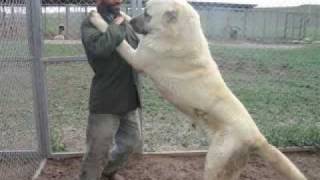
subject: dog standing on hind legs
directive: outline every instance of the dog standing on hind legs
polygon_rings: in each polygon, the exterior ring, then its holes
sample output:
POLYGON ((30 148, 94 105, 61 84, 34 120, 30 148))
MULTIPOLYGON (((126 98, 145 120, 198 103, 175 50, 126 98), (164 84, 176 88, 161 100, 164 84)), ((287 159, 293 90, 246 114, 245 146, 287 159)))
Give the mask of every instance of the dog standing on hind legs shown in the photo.
MULTIPOLYGON (((266 140, 243 105, 234 95, 225 83, 220 73, 217 65, 211 56, 206 38, 203 34, 200 23, 200 18, 196 11, 184 0, 150 0, 147 4, 144 14, 134 18, 130 22, 135 31, 144 35, 137 49, 133 49, 125 40, 117 47, 117 51, 136 69, 145 73, 151 78, 163 97, 173 104, 181 111, 193 119, 195 124, 201 125, 206 130, 210 140, 210 146, 206 157, 205 180, 236 180, 247 162, 250 153, 255 152, 271 164, 273 168, 283 175, 287 180, 306 180, 306 178, 288 158, 266 140)), ((103 20, 99 14, 94 11, 90 13, 90 21, 103 33, 108 28, 108 24, 103 20)))

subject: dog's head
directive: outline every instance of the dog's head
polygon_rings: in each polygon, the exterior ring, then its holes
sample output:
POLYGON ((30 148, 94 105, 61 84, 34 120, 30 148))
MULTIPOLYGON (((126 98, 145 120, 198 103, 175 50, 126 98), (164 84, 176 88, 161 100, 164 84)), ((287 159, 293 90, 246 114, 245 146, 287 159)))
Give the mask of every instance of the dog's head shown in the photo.
POLYGON ((179 33, 179 31, 184 30, 194 25, 189 23, 191 19, 196 19, 196 21, 199 21, 199 17, 192 7, 188 4, 186 0, 151 0, 148 1, 143 14, 132 19, 130 23, 136 32, 145 35, 159 32, 167 34, 172 34, 179 33))

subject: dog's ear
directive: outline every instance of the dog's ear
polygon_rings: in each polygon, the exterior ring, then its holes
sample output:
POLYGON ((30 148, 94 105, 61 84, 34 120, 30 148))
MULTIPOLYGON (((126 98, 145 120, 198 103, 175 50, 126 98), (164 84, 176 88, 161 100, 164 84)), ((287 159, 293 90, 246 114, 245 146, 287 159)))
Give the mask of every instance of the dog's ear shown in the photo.
POLYGON ((164 14, 164 19, 166 23, 176 23, 178 19, 178 12, 175 10, 168 10, 170 11, 166 11, 164 14))

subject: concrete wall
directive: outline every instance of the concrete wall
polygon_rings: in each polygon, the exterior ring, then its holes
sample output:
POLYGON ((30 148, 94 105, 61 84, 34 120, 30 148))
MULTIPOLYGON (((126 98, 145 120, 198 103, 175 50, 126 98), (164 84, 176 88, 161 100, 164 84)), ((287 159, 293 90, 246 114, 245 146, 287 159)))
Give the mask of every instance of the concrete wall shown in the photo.
POLYGON ((218 8, 207 6, 195 6, 200 15, 205 34, 209 39, 231 40, 237 39, 244 40, 267 41, 287 41, 308 39, 315 40, 320 40, 320 10, 319 6, 305 6, 286 8, 256 8, 250 9, 218 8))

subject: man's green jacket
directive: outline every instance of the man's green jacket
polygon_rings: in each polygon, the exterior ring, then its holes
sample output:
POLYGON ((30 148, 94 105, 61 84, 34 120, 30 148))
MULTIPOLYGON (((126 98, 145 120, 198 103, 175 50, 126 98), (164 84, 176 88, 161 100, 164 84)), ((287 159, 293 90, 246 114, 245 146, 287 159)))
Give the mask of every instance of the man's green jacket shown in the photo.
POLYGON ((108 22, 109 24, 108 30, 104 33, 99 32, 91 23, 88 18, 85 18, 81 26, 81 35, 82 41, 88 60, 88 61, 94 72, 94 76, 91 85, 89 101, 89 107, 90 113, 101 114, 122 114, 135 109, 140 106, 140 103, 132 67, 118 54, 115 49, 122 41, 125 38, 132 47, 136 48, 139 41, 132 28, 126 21, 120 25, 112 24, 112 22, 108 22))

